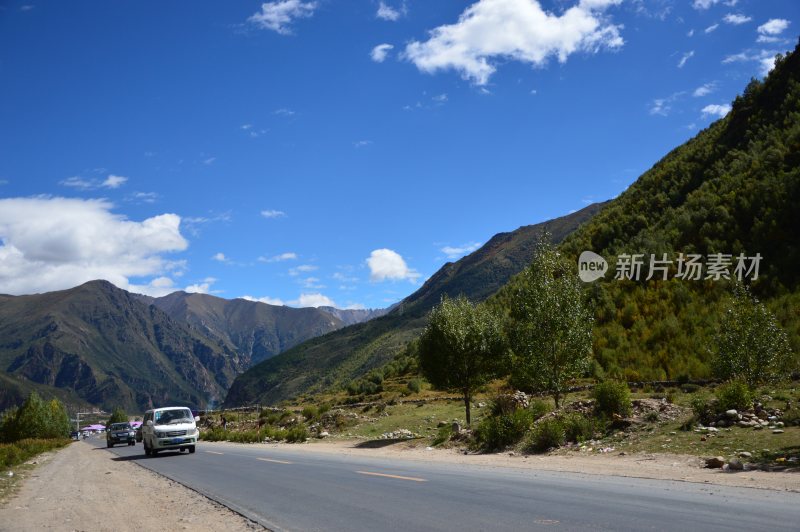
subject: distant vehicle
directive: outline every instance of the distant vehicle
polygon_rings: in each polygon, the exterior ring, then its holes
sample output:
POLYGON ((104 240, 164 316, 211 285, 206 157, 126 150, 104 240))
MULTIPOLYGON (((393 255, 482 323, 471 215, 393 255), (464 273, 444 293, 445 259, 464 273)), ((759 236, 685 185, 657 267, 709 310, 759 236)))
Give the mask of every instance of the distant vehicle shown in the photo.
POLYGON ((143 425, 139 425, 136 429, 135 434, 135 438, 136 442, 141 442, 143 441, 142 430, 143 425))
POLYGON ((112 447, 116 444, 121 443, 126 443, 129 445, 135 445, 135 432, 129 423, 114 423, 108 428, 106 433, 107 447, 112 447))
POLYGON ((79 440, 80 438, 80 432, 78 431, 72 431, 70 434, 70 438, 74 440, 79 440))
POLYGON ((199 432, 195 423, 200 419, 194 416, 190 409, 183 407, 168 407, 149 410, 145 413, 142 429, 142 437, 146 455, 155 456, 160 450, 178 450, 182 452, 187 449, 190 453, 195 453, 199 432))

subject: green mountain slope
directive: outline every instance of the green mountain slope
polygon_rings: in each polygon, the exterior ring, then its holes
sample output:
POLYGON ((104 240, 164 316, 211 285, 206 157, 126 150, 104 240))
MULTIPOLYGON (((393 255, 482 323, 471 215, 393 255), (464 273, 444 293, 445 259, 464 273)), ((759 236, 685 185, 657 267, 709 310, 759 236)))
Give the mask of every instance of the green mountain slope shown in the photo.
MULTIPOLYGON (((605 373, 630 380, 654 380, 709 376, 714 332, 728 295, 728 282, 707 280, 695 281, 674 279, 676 264, 667 281, 613 281, 618 255, 639 253, 675 259, 678 253, 707 255, 719 252, 735 256, 762 254, 758 279, 751 283, 754 292, 768 304, 788 330, 795 354, 800 352, 800 130, 800 53, 796 50, 779 63, 764 82, 752 81, 741 96, 735 99, 730 113, 663 158, 606 208, 564 241, 561 250, 574 261, 583 250, 593 250, 607 259, 611 270, 605 279, 587 287, 596 309, 593 354, 605 373)), ((494 299, 503 307, 513 295, 514 281, 494 299)))
POLYGON ((418 290, 398 305, 387 315, 313 339, 255 366, 236 379, 226 398, 226 404, 233 405, 255 402, 272 403, 307 392, 319 391, 333 385, 340 385, 385 363, 404 348, 407 343, 418 335, 425 325, 425 315, 445 294, 455 296, 462 293, 474 300, 483 300, 498 290, 515 274, 522 270, 530 261, 534 245, 542 231, 546 229, 552 234, 554 242, 559 242, 567 235, 600 211, 604 204, 594 204, 567 216, 539 224, 522 227, 513 232, 498 234, 478 250, 454 263, 447 263, 418 290))

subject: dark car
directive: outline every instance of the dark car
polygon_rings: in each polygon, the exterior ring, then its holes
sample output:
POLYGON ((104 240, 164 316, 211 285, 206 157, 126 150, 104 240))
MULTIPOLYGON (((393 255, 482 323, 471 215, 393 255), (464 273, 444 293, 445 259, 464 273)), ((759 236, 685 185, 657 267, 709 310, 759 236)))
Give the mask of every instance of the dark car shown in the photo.
POLYGON ((108 428, 106 433, 107 447, 112 447, 116 444, 122 443, 126 443, 129 445, 135 445, 135 431, 129 423, 114 423, 108 428))
POLYGON ((70 434, 70 438, 74 440, 79 440, 80 438, 80 433, 77 431, 72 431, 70 434))

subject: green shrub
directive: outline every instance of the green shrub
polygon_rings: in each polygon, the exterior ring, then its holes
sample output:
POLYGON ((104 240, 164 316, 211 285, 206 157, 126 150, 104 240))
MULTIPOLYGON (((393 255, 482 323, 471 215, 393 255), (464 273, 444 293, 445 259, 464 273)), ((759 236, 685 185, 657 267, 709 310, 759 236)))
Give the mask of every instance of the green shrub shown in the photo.
POLYGON ((656 411, 649 411, 645 416, 645 421, 652 423, 655 423, 659 421, 660 417, 658 412, 656 411))
POLYGON ((565 441, 579 443, 593 438, 594 432, 594 422, 590 419, 579 413, 573 413, 564 416, 561 421, 564 429, 565 441))
POLYGON ((786 411, 781 419, 785 424, 787 426, 800 426, 800 409, 796 408, 791 408, 786 411))
POLYGON ((303 408, 302 412, 302 416, 307 420, 313 420, 319 417, 319 410, 315 405, 310 405, 303 408))
POLYGON ((432 442, 432 446, 437 446, 449 441, 452 435, 452 425, 447 425, 439 429, 436 436, 432 442))
POLYGON ((477 447, 485 451, 499 450, 520 441, 533 422, 533 417, 530 411, 526 409, 518 409, 510 413, 487 417, 482 420, 475 431, 475 442, 477 447))
POLYGON ((598 414, 609 417, 615 414, 625 417, 631 414, 631 406, 630 391, 626 383, 617 381, 607 381, 597 385, 592 392, 592 397, 596 400, 595 409, 598 414))
POLYGON ((753 394, 744 382, 733 380, 716 387, 715 394, 718 400, 717 407, 718 412, 723 412, 731 409, 742 410, 747 410, 753 407, 753 394))
POLYGON ((304 442, 308 439, 308 432, 305 425, 299 424, 289 428, 286 432, 286 441, 291 443, 304 442))
POLYGON ((711 400, 707 395, 696 395, 691 400, 691 407, 693 412, 694 420, 703 424, 708 424, 715 418, 716 406, 716 402, 711 400))
POLYGON ((560 446, 564 443, 566 437, 564 425, 558 418, 549 418, 540 422, 534 427, 526 447, 527 452, 542 453, 547 451, 552 448, 556 448, 560 446))
POLYGON ((413 379, 408 381, 407 386, 408 390, 414 393, 419 393, 421 390, 421 380, 419 379, 413 379))
POLYGON ((543 416, 551 411, 551 409, 548 403, 540 399, 535 399, 530 402, 529 409, 534 420, 537 420, 543 416))

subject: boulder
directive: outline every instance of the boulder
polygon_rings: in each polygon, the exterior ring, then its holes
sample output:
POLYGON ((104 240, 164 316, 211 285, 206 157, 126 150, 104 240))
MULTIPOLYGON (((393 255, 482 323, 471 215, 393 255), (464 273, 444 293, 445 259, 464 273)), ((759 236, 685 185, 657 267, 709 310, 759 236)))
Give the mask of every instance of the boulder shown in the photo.
POLYGON ((725 414, 729 417, 732 418, 738 418, 738 411, 734 409, 729 409, 731 410, 727 410, 725 414))
POLYGON ((722 468, 725 463, 725 459, 720 456, 709 458, 705 460, 705 467, 715 469, 722 468))
POLYGON ((734 471, 741 471, 745 468, 744 467, 743 463, 739 460, 735 458, 731 459, 728 463, 728 469, 734 471))

